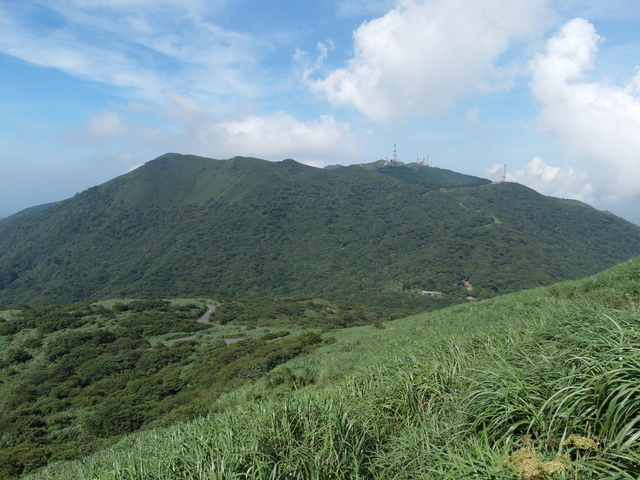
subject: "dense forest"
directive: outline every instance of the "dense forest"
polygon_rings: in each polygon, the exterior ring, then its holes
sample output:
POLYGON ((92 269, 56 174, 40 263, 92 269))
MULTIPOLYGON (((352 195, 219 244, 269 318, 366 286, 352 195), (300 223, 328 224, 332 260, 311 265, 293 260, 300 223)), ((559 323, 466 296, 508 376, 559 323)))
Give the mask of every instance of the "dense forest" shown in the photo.
POLYGON ((291 161, 271 162, 248 158, 217 160, 169 154, 148 163, 134 171, 46 209, 0 225, 0 304, 10 305, 64 302, 145 295, 222 297, 308 295, 404 310, 427 310, 462 302, 467 298, 483 298, 591 274, 640 253, 640 228, 608 213, 547 197, 516 183, 492 184, 486 180, 421 165, 387 165, 383 162, 322 170, 291 161), (437 301, 420 295, 419 291, 439 291, 446 295, 437 301))

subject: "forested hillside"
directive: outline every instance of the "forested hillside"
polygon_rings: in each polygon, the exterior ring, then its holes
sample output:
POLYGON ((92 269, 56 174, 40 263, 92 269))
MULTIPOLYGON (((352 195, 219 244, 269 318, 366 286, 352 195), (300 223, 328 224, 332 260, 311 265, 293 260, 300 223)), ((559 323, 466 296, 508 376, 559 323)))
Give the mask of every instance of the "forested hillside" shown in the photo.
POLYGON ((53 202, 51 203, 34 206, 20 211, 6 218, 0 218, 0 228, 12 222, 34 215, 51 207, 55 205, 60 202, 53 202))
POLYGON ((88 190, 32 216, 18 219, 0 229, 0 304, 13 305, 147 295, 178 296, 310 295, 402 309, 432 309, 473 298, 481 298, 594 273, 640 253, 640 228, 610 214, 558 201, 515 183, 491 184, 486 180, 421 165, 387 165, 383 162, 322 170, 291 161, 271 162, 244 157, 223 161, 169 153, 121 177, 88 190), (424 290, 443 292, 443 297, 429 299, 419 293, 424 290))
MULTIPOLYGON (((349 305, 310 298, 258 298, 242 300, 224 299, 214 302, 201 299, 175 299, 145 298, 29 307, 0 311, 0 479, 10 478, 51 461, 79 458, 112 443, 124 434, 196 418, 218 409, 216 402, 221 395, 257 381, 279 365, 332 342, 331 330, 369 324, 379 326, 391 317, 377 309, 355 308, 349 305)), ((285 379, 300 388, 314 382, 313 376, 296 375, 285 379)))

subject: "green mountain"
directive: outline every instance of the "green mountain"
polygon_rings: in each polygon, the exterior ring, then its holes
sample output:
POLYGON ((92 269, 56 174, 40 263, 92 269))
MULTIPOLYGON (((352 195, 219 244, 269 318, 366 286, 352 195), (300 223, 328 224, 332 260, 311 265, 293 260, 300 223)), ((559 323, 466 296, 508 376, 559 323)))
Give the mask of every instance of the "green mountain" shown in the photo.
MULTIPOLYGON (((603 479, 636 480, 640 475, 640 381, 640 329, 638 325, 640 257, 590 277, 374 325, 336 330, 328 333, 254 329, 216 321, 217 309, 207 325, 195 321, 204 308, 202 300, 169 301, 157 299, 102 302, 0 311, 1 392, 0 399, 0 477, 40 480, 93 479, 97 480, 198 479, 398 480, 411 479, 603 479), (192 421, 175 423, 171 411, 195 414, 192 421), (227 335, 241 335, 244 339, 224 346, 227 335)), ((270 313, 286 309, 294 322, 300 302, 262 304, 270 313)), ((320 305, 306 305, 310 314, 320 305)))
POLYGON ((55 205, 60 202, 53 202, 51 203, 43 204, 27 208, 5 218, 0 218, 0 228, 4 225, 8 224, 19 219, 31 216, 43 211, 55 205))
POLYGON ((516 183, 492 184, 487 180, 427 166, 373 164, 322 169, 306 166, 291 160, 269 162, 253 158, 220 160, 168 153, 125 175, 85 191, 42 212, 12 222, 0 229, 0 304, 9 305, 75 301, 113 297, 176 296, 308 295, 397 308, 434 308, 461 301, 467 296, 481 298, 591 274, 640 253, 640 228, 613 215, 546 197, 516 183), (438 291, 446 295, 427 298, 421 291, 438 291))

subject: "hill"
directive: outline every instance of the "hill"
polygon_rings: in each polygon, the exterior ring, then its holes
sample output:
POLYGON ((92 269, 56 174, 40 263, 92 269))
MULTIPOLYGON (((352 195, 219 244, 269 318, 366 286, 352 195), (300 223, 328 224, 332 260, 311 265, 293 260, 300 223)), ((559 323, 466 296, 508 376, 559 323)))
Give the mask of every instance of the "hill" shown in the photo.
MULTIPOLYGON (((388 322, 381 328, 366 326, 332 332, 335 341, 277 368, 261 379, 221 398, 208 416, 183 424, 143 431, 79 462, 54 464, 25 478, 34 480, 79 478, 144 480, 148 479, 253 478, 398 480, 412 478, 489 478, 499 480, 558 478, 635 480, 640 474, 638 372, 640 368, 640 330, 636 321, 640 299, 640 258, 591 277, 388 322)), ((32 460, 47 454, 45 445, 40 451, 32 448, 32 460)), ((29 452, 15 452, 12 458, 29 456, 29 452)))
POLYGON ((111 443, 125 433, 194 418, 216 409, 215 402, 219 396, 262 377, 275 367, 299 355, 307 354, 330 341, 330 337, 323 338, 318 331, 379 322, 389 318, 375 311, 355 310, 347 305, 306 298, 207 301, 203 299, 172 299, 144 298, 43 306, 0 311, 0 479, 9 478, 49 460, 78 458, 111 443))
POLYGON ((0 218, 0 228, 5 225, 17 220, 34 215, 47 209, 55 205, 60 202, 53 202, 51 203, 43 204, 27 208, 5 218, 0 218))
POLYGON ((421 165, 387 165, 383 162, 324 170, 303 165, 292 160, 269 162, 253 158, 222 160, 167 154, 107 183, 92 188, 39 213, 14 221, 0 230, 0 305, 64 302, 116 297, 177 296, 310 295, 415 311, 444 306, 471 298, 482 298, 594 273, 640 253, 640 228, 610 214, 557 201, 516 183, 491 184, 488 180, 421 165), (436 291, 446 294, 438 298, 426 298, 421 291, 436 291))

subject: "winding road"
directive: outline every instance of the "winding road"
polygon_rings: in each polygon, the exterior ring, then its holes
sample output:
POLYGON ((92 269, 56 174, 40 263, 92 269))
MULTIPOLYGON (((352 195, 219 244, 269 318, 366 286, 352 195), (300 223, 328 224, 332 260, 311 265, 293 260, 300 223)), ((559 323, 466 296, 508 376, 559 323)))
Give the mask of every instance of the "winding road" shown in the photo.
MULTIPOLYGON (((216 307, 213 305, 207 305, 208 309, 197 321, 199 323, 205 324, 209 324, 209 319, 210 315, 216 311, 216 307)), ((177 342, 190 341, 194 339, 196 337, 192 336, 187 336, 189 337, 184 337, 172 340, 170 341, 173 342, 177 342)))
POLYGON ((208 309, 197 321, 198 323, 209 324, 209 319, 210 315, 216 311, 216 306, 212 305, 207 305, 208 309))

